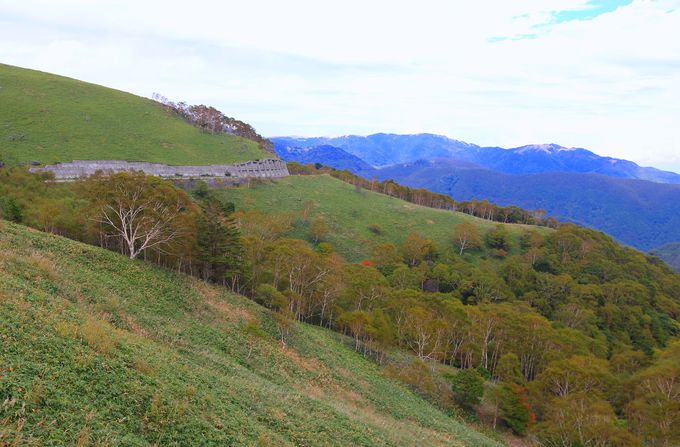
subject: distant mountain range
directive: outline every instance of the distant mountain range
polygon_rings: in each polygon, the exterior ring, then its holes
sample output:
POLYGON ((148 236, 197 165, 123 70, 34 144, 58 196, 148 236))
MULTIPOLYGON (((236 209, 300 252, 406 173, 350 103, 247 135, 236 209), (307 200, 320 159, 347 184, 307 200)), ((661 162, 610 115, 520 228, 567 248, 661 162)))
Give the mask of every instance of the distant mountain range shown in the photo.
POLYGON ((303 148, 308 150, 320 146, 333 146, 359 158, 370 165, 377 168, 420 160, 429 160, 441 158, 468 161, 485 168, 511 174, 524 174, 550 172, 594 173, 612 177, 645 180, 662 183, 680 183, 680 174, 649 167, 642 167, 630 161, 600 156, 588 150, 580 148, 568 148, 553 144, 528 145, 516 148, 508 149, 497 147, 483 147, 438 135, 428 134, 401 135, 379 133, 365 137, 352 135, 332 138, 320 137, 316 138, 277 137, 272 139, 277 150, 288 148, 303 148))
POLYGON ((276 151, 283 159, 305 163, 316 162, 339 169, 347 169, 366 178, 391 179, 412 187, 421 187, 449 195, 457 200, 486 199, 501 205, 516 205, 524 208, 543 209, 556 218, 593 227, 610 234, 622 242, 645 251, 664 246, 657 254, 669 262, 674 262, 677 251, 672 243, 680 241, 680 175, 650 167, 640 167, 634 162, 601 156, 582 148, 565 148, 556 144, 529 145, 511 149, 484 147, 433 134, 404 135, 376 134, 365 137, 349 136, 333 138, 304 138, 286 137, 272 138, 276 151))
POLYGON ((294 161, 302 164, 315 163, 323 159, 323 164, 338 169, 345 169, 355 173, 366 171, 373 171, 375 168, 358 157, 351 154, 339 148, 328 145, 322 145, 302 148, 282 145, 277 147, 275 144, 276 153, 283 159, 289 161, 294 161))

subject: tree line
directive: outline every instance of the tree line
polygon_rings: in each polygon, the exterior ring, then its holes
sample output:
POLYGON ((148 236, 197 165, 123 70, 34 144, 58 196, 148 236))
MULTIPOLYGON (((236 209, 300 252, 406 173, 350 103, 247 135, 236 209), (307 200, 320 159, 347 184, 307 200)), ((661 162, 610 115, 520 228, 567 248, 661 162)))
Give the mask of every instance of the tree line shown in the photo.
POLYGON ((423 188, 411 188, 400 184, 391 179, 380 181, 374 178, 366 179, 346 170, 340 170, 324 166, 319 163, 303 165, 295 162, 287 162, 289 172, 294 175, 315 175, 326 174, 360 188, 383 194, 419 205, 434 208, 461 212, 487 220, 505 223, 513 223, 544 226, 554 228, 559 225, 558 221, 552 217, 547 216, 544 210, 527 210, 514 206, 501 206, 491 203, 487 199, 479 200, 457 201, 446 195, 432 192, 423 188))
POLYGON ((331 230, 325 218, 308 210, 298 214, 270 215, 247 209, 236 209, 232 203, 220 199, 203 184, 187 192, 163 180, 138 173, 124 173, 106 177, 96 175, 69 185, 42 181, 47 177, 16 169, 0 171, 0 217, 99 246, 217 283, 249 297, 273 311, 282 342, 295 335, 292 320, 321 326, 346 334, 350 348, 380 364, 386 373, 403 382, 444 409, 521 436, 535 437, 543 446, 584 446, 677 445, 680 440, 680 324, 680 278, 658 260, 621 246, 602 233, 567 224, 545 234, 530 228, 514 243, 503 224, 484 232, 468 221, 452 228, 449 245, 437 247, 425 234, 410 232, 401 244, 374 244, 370 258, 354 264, 341 257, 326 239, 331 230), (294 226, 307 232, 304 240, 289 237, 294 226))
POLYGON ((259 134, 250 124, 228 116, 211 106, 201 105, 190 105, 184 102, 172 102, 162 95, 154 93, 151 98, 160 104, 168 111, 180 117, 189 123, 205 132, 213 134, 226 133, 236 135, 248 139, 257 143, 260 148, 264 151, 274 154, 274 150, 273 143, 259 134))

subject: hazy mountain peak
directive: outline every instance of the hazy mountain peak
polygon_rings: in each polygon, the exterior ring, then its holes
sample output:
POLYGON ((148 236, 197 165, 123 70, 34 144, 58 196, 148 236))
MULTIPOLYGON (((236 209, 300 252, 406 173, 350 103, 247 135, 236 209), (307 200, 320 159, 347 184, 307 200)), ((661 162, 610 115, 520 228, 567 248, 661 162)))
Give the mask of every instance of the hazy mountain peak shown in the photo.
POLYGON ((542 152, 548 154, 552 154, 557 152, 566 151, 572 151, 576 148, 567 148, 557 144, 552 143, 550 144, 535 144, 527 145, 512 149, 513 150, 520 154, 528 152, 542 152))

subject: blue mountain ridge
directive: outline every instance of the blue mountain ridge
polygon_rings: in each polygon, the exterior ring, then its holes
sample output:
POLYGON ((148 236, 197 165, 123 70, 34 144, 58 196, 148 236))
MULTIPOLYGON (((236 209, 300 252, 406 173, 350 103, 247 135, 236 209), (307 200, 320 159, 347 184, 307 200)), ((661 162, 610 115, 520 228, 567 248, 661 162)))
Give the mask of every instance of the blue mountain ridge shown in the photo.
POLYGON ((320 146, 333 146, 361 159, 370 165, 377 168, 403 163, 441 158, 453 159, 471 162, 486 168, 510 174, 523 174, 549 172, 595 173, 613 177, 646 180, 662 183, 680 183, 680 174, 649 167, 642 167, 631 161, 600 156, 584 148, 568 148, 554 144, 529 145, 508 149, 497 147, 484 147, 438 135, 428 134, 403 135, 379 133, 367 136, 317 137, 313 138, 281 137, 272 138, 276 148, 291 147, 309 149, 320 146))

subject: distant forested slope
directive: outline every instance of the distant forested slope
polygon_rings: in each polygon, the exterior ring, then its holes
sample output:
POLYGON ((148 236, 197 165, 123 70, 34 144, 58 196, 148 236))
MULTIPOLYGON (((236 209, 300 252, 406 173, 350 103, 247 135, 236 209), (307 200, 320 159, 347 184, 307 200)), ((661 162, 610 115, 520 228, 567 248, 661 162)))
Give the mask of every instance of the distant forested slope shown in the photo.
POLYGON ((308 148, 301 148, 289 146, 282 144, 275 144, 276 153, 283 159, 287 161, 291 161, 303 164, 313 163, 323 160, 323 165, 342 170, 345 169, 355 173, 372 171, 374 168, 363 160, 337 147, 326 145, 317 146, 308 148))
POLYGON ((672 243, 663 245, 663 246, 652 249, 650 253, 660 257, 662 259, 670 266, 676 271, 680 272, 680 242, 675 242, 677 243, 672 243))
POLYGON ((677 208, 680 201, 680 185, 662 184, 637 180, 619 179, 593 174, 551 173, 520 175, 505 174, 484 169, 467 168, 445 160, 434 161, 394 166, 376 171, 375 175, 381 179, 393 179, 413 187, 421 187, 449 195, 457 200, 484 199, 503 205, 511 204, 530 209, 543 209, 551 216, 596 228, 613 236, 623 243, 645 250, 680 240, 680 213, 677 208))

